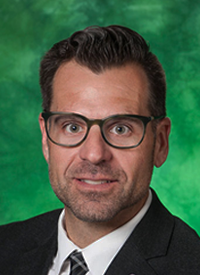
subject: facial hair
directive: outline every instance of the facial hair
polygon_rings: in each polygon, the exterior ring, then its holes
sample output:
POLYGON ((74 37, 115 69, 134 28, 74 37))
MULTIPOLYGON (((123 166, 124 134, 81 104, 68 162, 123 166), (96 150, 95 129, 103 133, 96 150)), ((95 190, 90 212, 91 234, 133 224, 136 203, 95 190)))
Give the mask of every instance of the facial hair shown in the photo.
MULTIPOLYGON (((59 199, 63 202, 66 208, 77 218, 83 221, 90 222, 105 222, 110 220, 118 214, 119 212, 136 204, 147 194, 148 188, 147 184, 141 183, 139 191, 135 181, 131 183, 129 189, 124 191, 122 187, 125 186, 128 180, 127 176, 124 170, 120 169, 112 168, 109 163, 102 163, 95 165, 87 161, 83 161, 78 165, 67 169, 62 180, 58 178, 53 169, 51 169, 51 163, 49 166, 49 174, 51 183, 55 193, 59 199), (112 179, 117 181, 117 188, 113 189, 113 193, 109 192, 87 191, 87 192, 75 190, 72 182, 74 178, 79 179, 89 176, 92 177, 98 177, 112 179)), ((149 181, 150 183, 153 167, 152 160, 150 161, 148 170, 149 176, 149 181)))

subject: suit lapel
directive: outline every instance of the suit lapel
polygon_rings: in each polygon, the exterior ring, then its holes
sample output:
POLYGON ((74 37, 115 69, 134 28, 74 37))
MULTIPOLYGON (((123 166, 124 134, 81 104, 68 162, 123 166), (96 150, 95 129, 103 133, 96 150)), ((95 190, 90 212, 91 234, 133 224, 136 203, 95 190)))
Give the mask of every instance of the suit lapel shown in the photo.
POLYGON ((48 271, 51 266, 53 262, 53 259, 57 249, 55 244, 56 236, 55 238, 51 240, 47 243, 45 245, 41 246, 36 249, 23 254, 19 263, 18 267, 15 272, 14 275, 33 275, 37 274, 42 275, 47 275, 48 271))
POLYGON ((31 244, 27 244, 27 251, 21 255, 18 265, 16 269, 13 273, 15 275, 47 275, 48 271, 52 264, 57 251, 57 229, 58 217, 61 211, 55 211, 55 213, 50 216, 44 218, 41 223, 36 230, 37 230, 38 234, 34 236, 31 240, 31 244))
POLYGON ((152 189, 153 197, 152 204, 144 217, 135 229, 113 261, 105 274, 106 275, 116 275, 114 274, 123 275, 155 275, 157 274, 151 266, 150 263, 150 259, 163 256, 167 253, 167 249, 169 244, 174 225, 174 219, 161 203, 153 190, 152 189))
POLYGON ((153 275, 157 275, 141 254, 136 246, 129 246, 129 244, 126 244, 122 249, 121 251, 116 257, 110 266, 105 274, 106 275, 153 275))

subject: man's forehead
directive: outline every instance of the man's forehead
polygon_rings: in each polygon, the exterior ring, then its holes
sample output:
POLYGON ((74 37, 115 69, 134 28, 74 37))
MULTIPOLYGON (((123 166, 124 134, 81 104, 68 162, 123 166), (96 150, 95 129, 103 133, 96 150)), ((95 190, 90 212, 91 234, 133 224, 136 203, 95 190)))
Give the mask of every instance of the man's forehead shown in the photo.
POLYGON ((106 108, 113 108, 113 104, 120 105, 126 105, 137 104, 141 105, 143 101, 146 106, 148 93, 148 81, 145 72, 138 65, 129 65, 108 69, 101 73, 97 74, 86 67, 81 66, 74 62, 70 62, 62 65, 58 70, 54 78, 53 87, 53 100, 52 104, 63 105, 66 103, 68 105, 74 106, 87 103, 90 101, 90 105, 97 106, 99 102, 102 106, 107 102, 111 105, 106 108))

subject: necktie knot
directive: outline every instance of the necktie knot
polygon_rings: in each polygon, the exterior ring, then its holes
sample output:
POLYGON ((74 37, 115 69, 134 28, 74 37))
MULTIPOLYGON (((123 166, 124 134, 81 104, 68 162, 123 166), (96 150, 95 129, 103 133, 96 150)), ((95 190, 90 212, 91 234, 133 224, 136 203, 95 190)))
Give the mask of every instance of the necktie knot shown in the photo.
POLYGON ((88 271, 89 270, 81 252, 75 251, 74 251, 70 254, 69 258, 70 262, 70 275, 85 275, 88 271))

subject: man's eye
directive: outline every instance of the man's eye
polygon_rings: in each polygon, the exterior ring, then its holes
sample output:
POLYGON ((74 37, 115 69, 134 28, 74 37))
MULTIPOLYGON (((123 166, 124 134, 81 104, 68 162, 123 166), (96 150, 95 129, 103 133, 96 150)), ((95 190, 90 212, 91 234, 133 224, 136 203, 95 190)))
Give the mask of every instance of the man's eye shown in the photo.
POLYGON ((72 133, 78 133, 82 131, 82 127, 81 126, 77 124, 71 124, 73 123, 66 125, 64 126, 66 127, 64 127, 67 132, 72 133))
POLYGON ((118 135, 123 135, 129 133, 127 132, 131 132, 130 131, 129 127, 128 127, 124 125, 117 125, 111 129, 111 132, 118 135))

